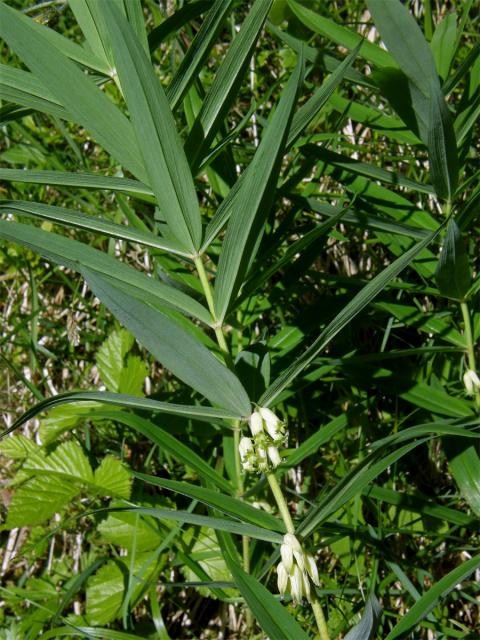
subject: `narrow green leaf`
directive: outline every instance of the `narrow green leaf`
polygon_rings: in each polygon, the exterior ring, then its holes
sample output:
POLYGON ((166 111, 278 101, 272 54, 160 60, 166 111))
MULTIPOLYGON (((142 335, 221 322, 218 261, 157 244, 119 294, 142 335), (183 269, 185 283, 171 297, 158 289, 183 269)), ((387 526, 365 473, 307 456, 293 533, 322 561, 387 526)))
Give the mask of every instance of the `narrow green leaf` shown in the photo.
POLYGON ((0 64, 0 99, 11 102, 64 119, 68 119, 69 115, 66 110, 55 97, 38 82, 33 74, 23 70, 0 64))
POLYGON ((348 632, 344 640, 371 640, 375 635, 381 613, 381 607, 376 597, 372 594, 369 598, 365 606, 365 610, 359 623, 348 632))
POLYGON ((71 61, 53 45, 34 27, 36 23, 4 4, 0 2, 0 34, 31 70, 67 111, 74 120, 86 127, 97 141, 129 170, 141 180, 145 180, 146 174, 133 129, 129 121, 102 91, 98 89, 77 64, 71 61))
POLYGON ((96 189, 100 189, 123 192, 130 194, 137 194, 141 196, 153 196, 152 190, 141 182, 127 178, 108 176, 85 172, 71 172, 43 170, 31 170, 3 168, 0 168, 0 180, 26 183, 56 185, 61 186, 72 186, 77 188, 96 189))
POLYGON ((168 36, 177 31, 190 21, 196 18, 207 11, 211 8, 211 0, 198 0, 194 2, 186 4, 176 11, 151 31, 148 35, 148 42, 150 51, 153 52, 168 36))
POLYGON ((430 44, 435 61, 438 74, 444 81, 447 79, 455 52, 455 46, 457 38, 457 30, 456 26, 457 16, 455 12, 451 12, 446 15, 437 25, 430 44))
POLYGON ((168 490, 188 496, 220 511, 227 515, 238 519, 244 522, 256 525, 279 532, 285 532, 285 528, 281 520, 266 512, 261 509, 253 507, 247 503, 227 495, 188 483, 162 479, 141 473, 134 473, 135 477, 145 482, 168 489, 168 490))
POLYGON ((233 557, 227 554, 226 561, 237 586, 258 623, 271 640, 307 640, 308 636, 290 614, 256 578, 244 572, 233 557))
POLYGON ((184 256, 188 255, 178 244, 154 235, 129 227, 90 215, 85 214, 72 210, 45 204, 28 201, 22 201, 0 200, 0 211, 5 210, 5 212, 51 221, 69 227, 83 229, 136 243, 153 248, 184 256))
MULTIPOLYGON (((133 414, 120 411, 95 411, 93 415, 112 420, 128 426, 146 437, 163 451, 165 451, 198 474, 198 476, 208 483, 212 483, 221 490, 229 493, 233 490, 231 484, 205 461, 206 460, 185 444, 157 425, 133 414)), ((195 413, 188 414, 184 411, 182 415, 191 418, 197 418, 195 413)), ((145 476, 149 482, 156 479, 150 476, 145 476)), ((205 414, 201 417, 205 419, 205 414)))
POLYGON ((193 252, 200 247, 202 231, 200 213, 193 179, 167 99, 151 64, 130 25, 114 5, 107 2, 98 5, 109 26, 109 32, 117 71, 126 100, 148 176, 162 213, 173 235, 188 251, 193 252))
POLYGON ((41 401, 29 409, 13 423, 11 427, 0 433, 0 439, 4 438, 10 433, 40 413, 54 407, 65 404, 84 402, 89 403, 94 402, 158 413, 181 416, 208 422, 218 418, 225 420, 239 419, 241 416, 237 413, 218 408, 207 407, 199 405, 182 405, 158 401, 147 398, 96 391, 83 391, 79 392, 69 392, 51 397, 41 401))
MULTIPOLYGON (((309 125, 329 99, 334 91, 350 68, 358 52, 356 47, 345 60, 339 64, 332 74, 303 106, 294 114, 288 135, 285 149, 287 150, 294 145, 302 131, 309 125)), ((236 204, 235 203, 239 193, 243 189, 242 185, 247 179, 248 174, 254 171, 254 167, 249 165, 234 185, 207 226, 203 245, 201 251, 205 251, 228 221, 236 204)), ((298 54, 302 55, 303 49, 298 54)))
POLYGON ((137 513, 151 516, 160 520, 171 520, 196 525, 209 527, 215 530, 224 531, 240 535, 245 535, 250 537, 256 539, 279 544, 283 541, 283 535, 263 528, 248 524, 244 524, 233 520, 200 515, 191 513, 186 511, 174 511, 170 510, 145 507, 126 507, 124 508, 109 508, 108 511, 124 511, 137 513))
POLYGON ((427 383, 422 382, 414 384, 406 391, 399 394, 404 399, 435 414, 453 417, 467 417, 472 415, 472 409, 469 402, 461 398, 453 397, 442 389, 437 389, 427 383))
POLYGON ((252 55, 255 45, 272 4, 272 0, 257 0, 253 5, 246 18, 239 32, 233 40, 209 90, 202 106, 185 144, 185 149, 194 173, 208 151, 212 141, 218 131, 220 124, 228 111, 236 95, 252 55))
POLYGON ((428 137, 427 142, 429 154, 431 177, 431 181, 439 198, 451 200, 457 187, 459 170, 456 138, 452 119, 444 98, 443 93, 437 82, 430 85, 430 109, 428 127, 428 137))
POLYGON ((448 438, 443 439, 443 444, 451 472, 460 490, 462 496, 467 503, 479 519, 480 517, 480 458, 477 452, 476 446, 466 439, 460 437, 448 438))
POLYGON ((80 242, 49 232, 44 231, 34 226, 0 220, 0 237, 23 245, 42 255, 45 259, 60 264, 80 273, 86 268, 99 274, 113 286, 125 291, 132 296, 142 299, 156 307, 177 309, 199 319, 208 325, 211 321, 211 316, 205 307, 183 292, 148 276, 106 254, 80 242))
POLYGON ((431 178, 437 195, 442 198, 451 199, 458 180, 458 162, 455 135, 452 120, 442 92, 432 52, 416 21, 405 6, 398 0, 385 1, 381 0, 367 0, 367 5, 383 40, 410 82, 409 90, 413 108, 419 120, 419 133, 428 148, 431 167, 431 178))
POLYGON ((480 565, 480 554, 467 561, 462 563, 433 585, 413 606, 401 619, 385 639, 388 640, 394 640, 399 637, 404 636, 417 627, 418 623, 422 620, 459 584, 470 576, 480 565))
POLYGON ((442 247, 436 272, 436 281, 441 295, 459 301, 463 301, 471 285, 471 277, 469 259, 464 242, 459 227, 452 217, 448 224, 444 241, 442 247))
POLYGON ((237 193, 233 206, 230 222, 226 232, 222 252, 220 256, 215 284, 215 309, 217 318, 223 321, 233 300, 241 287, 246 271, 258 248, 258 236, 262 233, 274 196, 274 187, 277 181, 298 90, 303 80, 303 60, 300 56, 297 66, 288 83, 272 118, 268 125, 250 166, 246 177, 237 193))
MULTIPOLYGON (((367 0, 367 6, 387 48, 402 70, 416 85, 419 90, 427 92, 431 82, 436 78, 439 85, 435 62, 430 48, 418 24, 407 8, 398 0, 367 0)), ((384 66, 393 66, 390 57, 390 63, 384 66)))
POLYGON ((109 309, 113 314, 137 339, 161 363, 180 379, 214 403, 246 416, 250 414, 250 404, 247 394, 237 377, 214 357, 209 350, 176 322, 160 311, 152 308, 138 299, 114 286, 107 280, 89 269, 83 268, 82 273, 93 292, 109 309))
POLYGON ((189 46, 166 92, 172 111, 175 111, 184 97, 194 79, 197 78, 208 55, 213 46, 227 16, 230 12, 233 4, 233 0, 216 0, 213 4, 202 22, 201 26, 195 37, 189 46))
POLYGON ((259 400, 260 406, 269 406, 278 396, 312 361, 338 333, 380 293, 390 282, 394 278, 431 242, 437 237, 443 224, 439 229, 417 244, 410 248, 407 252, 397 259, 368 283, 343 309, 328 325, 317 338, 270 386, 259 400))
POLYGON ((317 12, 294 0, 288 0, 288 5, 300 21, 309 29, 331 40, 344 47, 353 49, 362 43, 361 56, 379 66, 392 66, 392 59, 389 53, 373 43, 363 39, 359 34, 347 28, 337 24, 333 21, 321 15, 317 12))

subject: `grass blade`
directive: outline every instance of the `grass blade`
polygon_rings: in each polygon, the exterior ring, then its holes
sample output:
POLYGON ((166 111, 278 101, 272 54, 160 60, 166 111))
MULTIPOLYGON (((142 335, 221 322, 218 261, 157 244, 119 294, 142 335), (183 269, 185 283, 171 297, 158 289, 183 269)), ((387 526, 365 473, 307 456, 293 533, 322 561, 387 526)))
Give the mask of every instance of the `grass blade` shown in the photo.
POLYGON ((133 30, 121 13, 111 3, 104 3, 98 6, 109 25, 109 31, 116 67, 149 178, 149 183, 152 187, 163 215, 171 232, 184 248, 193 252, 200 247, 202 231, 200 213, 193 180, 167 99, 153 68, 133 30))

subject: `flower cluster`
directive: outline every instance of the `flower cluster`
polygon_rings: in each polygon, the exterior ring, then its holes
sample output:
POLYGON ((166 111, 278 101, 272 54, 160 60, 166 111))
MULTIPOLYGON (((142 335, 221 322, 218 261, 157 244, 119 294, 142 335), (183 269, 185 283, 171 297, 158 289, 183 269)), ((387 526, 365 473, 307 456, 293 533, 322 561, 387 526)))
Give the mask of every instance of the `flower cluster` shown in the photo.
POLYGON ((295 601, 300 602, 305 598, 310 601, 311 597, 311 587, 310 580, 314 585, 319 586, 319 580, 318 571, 313 556, 304 552, 299 541, 294 534, 289 533, 284 536, 284 540, 281 546, 281 554, 282 560, 277 567, 277 573, 278 589, 282 596, 285 592, 289 591, 295 601))
POLYGON ((464 373, 463 379, 467 394, 471 396, 475 394, 476 390, 480 389, 480 379, 475 371, 470 369, 464 373))
POLYGON ((286 446, 288 437, 286 433, 285 425, 270 409, 261 407, 252 413, 248 420, 252 437, 242 437, 240 442, 239 450, 243 468, 246 471, 267 471, 270 466, 274 468, 281 463, 281 459, 278 449, 279 446, 286 446))

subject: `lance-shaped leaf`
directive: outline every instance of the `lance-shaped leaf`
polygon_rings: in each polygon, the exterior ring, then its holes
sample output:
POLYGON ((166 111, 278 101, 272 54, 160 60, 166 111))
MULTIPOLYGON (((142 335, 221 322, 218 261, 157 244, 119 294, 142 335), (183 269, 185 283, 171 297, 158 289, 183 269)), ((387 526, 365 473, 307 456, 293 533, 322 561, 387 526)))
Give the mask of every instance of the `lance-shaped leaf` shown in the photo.
POLYGON ((185 95, 192 81, 198 76, 207 57, 210 51, 213 46, 226 17, 230 13, 233 4, 233 0, 216 0, 204 19, 198 32, 186 51, 185 55, 174 75, 166 93, 173 111, 175 111, 185 95))
POLYGON ((449 298, 460 301, 464 300, 471 283, 471 278, 468 254, 458 226, 452 217, 448 224, 446 233, 436 272, 436 279, 439 290, 442 295, 449 298))
POLYGON ((0 211, 8 212, 50 221, 72 228, 78 228, 137 243, 161 250, 185 256, 185 252, 174 243, 149 233, 119 224, 94 216, 85 214, 72 210, 45 204, 27 201, 20 201, 0 200, 0 211))
POLYGON ((406 637, 408 633, 417 628, 418 623, 423 619, 458 585, 472 574, 480 565, 480 554, 460 564, 437 582, 424 594, 400 620, 386 638, 386 640, 394 640, 401 637, 406 637))
POLYGON ((269 123, 246 176, 236 196, 219 261, 217 276, 215 284, 215 309, 217 318, 223 321, 230 305, 241 287, 248 267, 258 248, 258 238, 261 234, 275 195, 275 187, 279 173, 298 90, 303 78, 303 60, 300 56, 297 66, 286 87, 274 115, 269 123))
POLYGON ((404 254, 371 280, 344 308, 328 325, 311 345, 274 381, 259 400, 259 406, 269 406, 279 395, 312 361, 341 330, 377 296, 389 283, 395 277, 440 233, 441 226, 439 229, 417 244, 412 247, 404 254))
POLYGON ((185 148, 194 172, 202 162, 209 149, 210 145, 218 130, 236 95, 252 55, 258 37, 272 4, 272 0, 256 0, 248 14, 239 32, 234 39, 220 67, 210 88, 186 142, 185 148))
POLYGON ((39 81, 48 89, 76 122, 82 124, 105 149, 142 181, 146 180, 146 173, 131 123, 102 91, 98 89, 77 64, 70 60, 34 27, 35 23, 24 15, 0 2, 0 34, 31 70, 39 81))
POLYGON ((194 253, 200 246, 202 233, 200 212, 192 175, 176 127, 165 93, 141 44, 127 21, 114 5, 104 2, 98 6, 109 25, 109 34, 118 75, 134 127, 138 145, 141 150, 150 185, 154 192, 163 215, 171 232, 183 247, 194 253))
POLYGON ((69 115, 65 109, 59 102, 35 77, 32 73, 5 65, 0 64, 0 97, 1 99, 39 111, 53 115, 59 118, 68 119, 69 115))
POLYGON ((305 633, 295 619, 255 577, 244 572, 239 565, 235 556, 225 546, 223 553, 229 569, 239 590, 263 631, 271 638, 277 640, 307 640, 309 636, 305 633))
MULTIPOLYGON (((295 142, 303 131, 312 121, 327 102, 346 75, 358 53, 359 47, 356 47, 343 62, 339 64, 328 79, 317 89, 313 95, 294 115, 290 128, 285 149, 288 150, 295 142)), ((248 174, 255 169, 252 163, 239 178, 230 191, 207 226, 202 251, 205 251, 228 221, 235 206, 235 201, 242 188, 243 182, 247 180, 248 174)))
POLYGON ((23 245, 42 255, 45 259, 60 264, 80 273, 86 268, 101 275, 110 282, 112 287, 117 287, 135 297, 148 300, 149 304, 162 308, 171 307, 202 320, 205 324, 209 324, 211 320, 210 314, 200 303, 181 291, 160 282, 146 275, 106 254, 80 242, 49 232, 44 231, 34 226, 0 220, 0 237, 23 245))
POLYGON ((437 195, 442 198, 451 199, 458 180, 458 161, 456 143, 452 120, 445 102, 432 52, 416 21, 405 6, 398 0, 367 0, 367 5, 384 42, 408 79, 411 102, 417 118, 420 136, 428 148, 431 167, 431 176, 437 195))
POLYGON ((214 403, 245 416, 250 413, 250 403, 245 390, 236 376, 215 358, 209 350, 176 322, 160 311, 152 308, 138 299, 114 286, 107 280, 96 273, 84 268, 82 273, 93 292, 109 309, 114 315, 158 361, 184 382, 214 403))
POLYGON ((371 640, 375 635, 381 613, 381 607, 376 597, 372 594, 367 601, 363 615, 359 623, 352 628, 345 637, 345 640, 371 640))
MULTIPOLYGON (((100 175, 96 173, 41 170, 31 170, 4 168, 0 168, 0 180, 6 181, 28 183, 64 186, 71 186, 78 188, 101 190, 116 191, 148 198, 153 196, 151 189, 141 182, 127 178, 100 175)), ((181 253, 186 256, 186 251, 181 253)))

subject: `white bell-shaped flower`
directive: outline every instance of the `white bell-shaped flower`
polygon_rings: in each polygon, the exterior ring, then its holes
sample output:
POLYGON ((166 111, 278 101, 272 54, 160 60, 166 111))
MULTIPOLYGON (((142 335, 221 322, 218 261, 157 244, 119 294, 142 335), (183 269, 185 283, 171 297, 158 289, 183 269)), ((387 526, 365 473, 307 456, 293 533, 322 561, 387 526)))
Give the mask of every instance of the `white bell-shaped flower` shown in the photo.
POLYGON ((312 581, 316 586, 320 586, 319 576, 317 566, 314 559, 312 555, 308 554, 305 554, 306 569, 312 581))
POLYGON ((282 562, 280 562, 277 567, 277 584, 279 593, 283 595, 286 591, 288 586, 289 574, 287 570, 282 562))
POLYGON ((304 582, 303 573, 297 565, 295 565, 293 571, 290 576, 291 590, 291 595, 297 602, 301 602, 303 598, 304 590, 304 582))
POLYGON ((480 389, 480 379, 475 370, 470 369, 465 372, 463 378, 464 384, 468 395, 474 395, 476 389, 480 389))
POLYGON ((277 447, 275 446, 269 446, 267 450, 267 453, 274 468, 281 464, 282 460, 277 447))
POLYGON ((251 431, 254 436, 255 436, 263 432, 264 423, 261 415, 258 411, 254 411, 251 415, 248 420, 251 431))
POLYGON ((265 423, 266 430, 272 439, 277 442, 283 439, 284 432, 283 425, 279 418, 268 408, 259 408, 259 412, 265 423))

